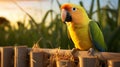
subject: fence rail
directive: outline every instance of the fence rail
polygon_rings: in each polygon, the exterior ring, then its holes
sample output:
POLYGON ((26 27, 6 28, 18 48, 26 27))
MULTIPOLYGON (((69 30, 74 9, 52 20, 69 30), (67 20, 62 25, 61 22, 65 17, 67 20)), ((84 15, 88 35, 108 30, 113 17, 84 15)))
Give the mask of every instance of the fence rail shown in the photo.
POLYGON ((26 46, 15 46, 13 47, 10 46, 6 47, 0 47, 0 67, 99 67, 103 65, 107 67, 120 67, 120 53, 104 52, 98 52, 94 53, 94 56, 90 56, 87 51, 78 51, 73 54, 71 54, 71 50, 55 49, 45 49, 36 47, 34 48, 29 48, 26 46))

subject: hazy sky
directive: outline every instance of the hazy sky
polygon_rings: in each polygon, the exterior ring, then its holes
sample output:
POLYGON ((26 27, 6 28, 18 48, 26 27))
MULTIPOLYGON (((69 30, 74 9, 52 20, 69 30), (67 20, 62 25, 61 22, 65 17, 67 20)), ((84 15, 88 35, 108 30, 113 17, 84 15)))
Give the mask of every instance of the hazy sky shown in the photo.
MULTIPOLYGON (((26 1, 20 1, 20 0, 16 2, 27 12, 31 15, 32 15, 34 19, 38 22, 40 22, 44 15, 46 11, 52 8, 54 10, 58 13, 60 12, 58 6, 56 2, 56 0, 38 0, 34 1, 34 0, 33 1, 29 1, 25 0, 26 1), (50 2, 53 1, 53 3, 50 2)), ((12 1, 8 0, 9 1, 0 0, 0 16, 3 16, 10 20, 10 21, 15 22, 19 20, 23 20, 26 16, 24 13, 24 12, 21 11, 12 1)), ((61 4, 69 2, 77 4, 79 4, 80 1, 83 1, 83 3, 86 9, 89 10, 89 7, 91 3, 91 0, 59 0, 59 1, 61 4)), ((119 0, 100 0, 100 2, 101 6, 105 6, 107 4, 111 2, 111 4, 114 5, 110 7, 118 8, 117 7, 117 3, 118 5, 117 1, 119 0)), ((95 6, 93 7, 96 7, 96 3, 95 1, 95 6)), ((94 0, 96 1, 98 0, 94 0)))

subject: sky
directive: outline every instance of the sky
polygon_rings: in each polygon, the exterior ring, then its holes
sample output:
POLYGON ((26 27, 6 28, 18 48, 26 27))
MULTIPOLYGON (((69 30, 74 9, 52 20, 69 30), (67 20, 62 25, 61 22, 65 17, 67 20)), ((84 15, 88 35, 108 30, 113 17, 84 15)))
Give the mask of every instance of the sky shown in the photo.
MULTIPOLYGON (((28 0, 16 0, 16 3, 20 6, 34 18, 37 22, 41 22, 41 20, 46 12, 47 11, 52 8, 54 10, 55 10, 56 13, 60 13, 60 11, 58 7, 58 3, 57 5, 56 0, 30 0, 32 1, 28 0)), ((24 21, 24 18, 26 18, 26 16, 24 12, 20 10, 12 0, 0 0, 0 16, 6 17, 7 19, 14 23, 16 23, 18 21, 24 21)), ((59 0, 60 4, 66 3, 70 2, 75 4, 79 4, 80 1, 83 1, 84 7, 85 5, 86 10, 89 10, 89 7, 91 3, 91 0, 59 0)), ((100 0, 100 5, 103 6, 104 6, 110 2, 112 2, 110 3, 114 5, 110 7, 115 8, 117 8, 117 3, 118 5, 117 1, 119 0, 100 0)), ((96 3, 95 1, 95 6, 94 6, 96 9, 96 3)), ((96 1, 98 0, 94 0, 96 1)))

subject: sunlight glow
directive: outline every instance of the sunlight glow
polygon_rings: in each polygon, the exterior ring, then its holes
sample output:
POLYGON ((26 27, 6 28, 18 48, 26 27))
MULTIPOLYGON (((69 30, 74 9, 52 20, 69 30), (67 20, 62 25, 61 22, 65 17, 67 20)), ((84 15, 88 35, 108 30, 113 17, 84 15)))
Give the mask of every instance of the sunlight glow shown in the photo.
MULTIPOLYGON (((17 21, 21 21, 28 20, 28 18, 27 18, 25 13, 26 12, 30 14, 35 20, 36 22, 40 23, 42 18, 43 18, 47 10, 48 11, 49 9, 53 9, 56 13, 60 13, 60 11, 57 3, 56 0, 0 0, 0 16, 4 17, 11 21, 12 23, 16 23, 17 21), (14 2, 14 1, 23 9, 24 9, 25 12, 23 12, 14 2)), ((86 4, 83 6, 87 9, 85 10, 89 10, 89 7, 91 3, 91 0, 59 0, 60 4, 71 2, 77 4, 79 4, 79 1, 83 1, 83 4, 86 4)), ((103 6, 109 1, 107 0, 101 0, 104 1, 104 2, 105 3, 101 2, 102 6, 103 6)), ((111 3, 116 3, 117 1, 117 0, 113 2, 111 3)), ((50 21, 49 18, 47 22, 50 21)))

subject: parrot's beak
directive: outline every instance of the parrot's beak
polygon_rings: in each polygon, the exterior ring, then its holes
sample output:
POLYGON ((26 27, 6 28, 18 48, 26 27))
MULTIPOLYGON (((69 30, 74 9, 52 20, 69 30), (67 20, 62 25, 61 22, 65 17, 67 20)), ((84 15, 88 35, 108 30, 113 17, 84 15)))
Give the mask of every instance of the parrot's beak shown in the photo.
POLYGON ((66 23, 64 22, 68 22, 72 21, 72 18, 70 14, 67 10, 63 9, 62 8, 61 15, 62 22, 66 23))

